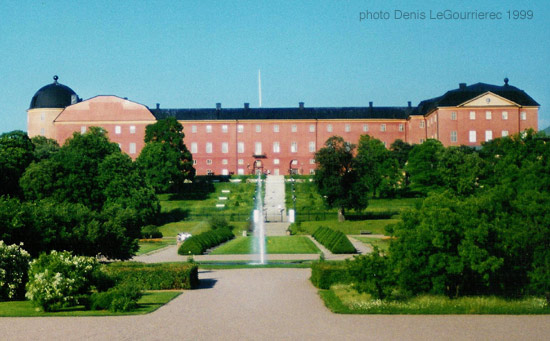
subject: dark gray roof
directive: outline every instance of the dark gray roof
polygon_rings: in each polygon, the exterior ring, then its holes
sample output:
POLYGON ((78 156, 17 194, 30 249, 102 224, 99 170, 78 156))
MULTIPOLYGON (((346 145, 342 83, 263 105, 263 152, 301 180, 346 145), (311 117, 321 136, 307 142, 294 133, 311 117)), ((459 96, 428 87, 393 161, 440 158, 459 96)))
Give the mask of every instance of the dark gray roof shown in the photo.
POLYGON ((442 96, 423 101, 418 105, 417 110, 412 114, 425 115, 437 107, 456 106, 475 98, 489 91, 514 102, 522 106, 540 106, 537 102, 522 90, 508 84, 508 79, 505 79, 505 84, 502 86, 493 85, 484 83, 478 83, 468 86, 464 84, 457 89, 449 91, 442 96))
POLYGON ((64 108, 79 101, 77 94, 70 88, 57 82, 58 77, 54 75, 54 82, 43 87, 36 92, 31 101, 29 109, 42 108, 64 108))
POLYGON ((214 108, 198 109, 165 109, 159 108, 150 110, 157 119, 161 119, 169 117, 174 117, 178 120, 270 120, 297 119, 406 119, 410 115, 414 108, 410 107, 334 107, 274 108, 246 108, 222 108, 218 109, 214 108))

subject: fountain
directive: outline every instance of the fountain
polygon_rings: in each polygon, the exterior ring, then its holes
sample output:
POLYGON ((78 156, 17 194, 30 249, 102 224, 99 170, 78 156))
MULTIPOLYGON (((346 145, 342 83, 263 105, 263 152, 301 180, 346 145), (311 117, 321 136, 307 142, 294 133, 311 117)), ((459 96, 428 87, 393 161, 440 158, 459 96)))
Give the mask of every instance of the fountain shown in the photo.
POLYGON ((263 199, 262 182, 261 175, 259 172, 258 174, 256 192, 256 199, 255 201, 256 205, 253 212, 254 233, 253 240, 253 252, 259 256, 259 258, 255 264, 259 264, 261 265, 266 264, 266 258, 265 231, 263 213, 263 199))

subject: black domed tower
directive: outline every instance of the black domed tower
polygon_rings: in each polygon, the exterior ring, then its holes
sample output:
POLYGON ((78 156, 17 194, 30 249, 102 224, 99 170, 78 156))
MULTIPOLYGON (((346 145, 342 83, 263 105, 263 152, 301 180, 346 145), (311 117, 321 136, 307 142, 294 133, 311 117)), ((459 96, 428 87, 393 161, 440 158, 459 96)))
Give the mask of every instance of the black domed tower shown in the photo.
POLYGON ((76 93, 70 88, 62 84, 58 83, 58 76, 53 76, 54 82, 39 89, 32 98, 29 108, 27 112, 28 122, 27 132, 30 137, 41 135, 50 138, 55 138, 54 124, 53 123, 56 117, 68 106, 76 103, 80 101, 76 93))

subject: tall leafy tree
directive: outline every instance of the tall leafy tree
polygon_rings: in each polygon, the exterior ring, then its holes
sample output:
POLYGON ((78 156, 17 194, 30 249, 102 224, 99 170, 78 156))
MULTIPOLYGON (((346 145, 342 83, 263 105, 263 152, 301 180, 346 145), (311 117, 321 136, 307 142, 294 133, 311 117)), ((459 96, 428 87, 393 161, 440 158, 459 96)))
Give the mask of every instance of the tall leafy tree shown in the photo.
POLYGON ((183 127, 175 118, 171 117, 170 118, 159 120, 155 123, 146 127, 145 140, 146 144, 137 160, 139 165, 143 171, 150 184, 159 192, 167 192, 173 190, 177 190, 185 181, 194 177, 195 171, 193 164, 192 155, 185 145, 183 140, 185 136, 183 132, 183 127))
POLYGON ((35 147, 34 152, 34 158, 37 160, 41 160, 46 159, 58 151, 60 147, 57 141, 40 135, 38 135, 31 138, 32 143, 35 147))
POLYGON ((368 192, 362 183, 358 181, 358 174, 355 168, 355 163, 353 153, 355 145, 345 142, 343 138, 338 136, 334 136, 325 141, 325 147, 321 148, 315 155, 317 167, 315 175, 315 182, 320 195, 324 198, 325 204, 329 207, 337 207, 339 211, 339 220, 345 220, 345 209, 365 209, 368 203, 368 192))
POLYGON ((405 169, 409 173, 411 185, 410 186, 412 190, 425 194, 434 191, 440 190, 443 184, 440 171, 438 167, 440 155, 443 152, 444 148, 440 141, 433 139, 429 139, 422 143, 413 147, 409 154, 409 159, 405 169))
POLYGON ((21 190, 19 186, 19 180, 27 167, 34 159, 34 146, 26 133, 22 131, 13 131, 0 135, 0 195, 21 196, 21 190))

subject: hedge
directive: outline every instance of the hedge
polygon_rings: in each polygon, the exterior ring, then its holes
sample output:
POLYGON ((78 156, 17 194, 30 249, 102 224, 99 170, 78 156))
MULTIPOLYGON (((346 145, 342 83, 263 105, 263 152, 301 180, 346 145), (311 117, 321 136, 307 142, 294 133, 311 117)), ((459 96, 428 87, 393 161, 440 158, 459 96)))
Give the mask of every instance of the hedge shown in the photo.
POLYGON ((121 262, 106 265, 104 269, 106 273, 115 278, 117 284, 134 285, 143 290, 190 289, 197 288, 199 284, 198 273, 198 265, 190 263, 165 264, 148 264, 133 262, 121 262))
POLYGON ((344 233, 340 231, 336 231, 324 226, 320 226, 312 235, 318 242, 322 244, 334 254, 342 254, 355 253, 356 249, 355 248, 344 233))
POLYGON ((199 255, 204 253, 208 249, 234 238, 234 234, 227 228, 218 228, 220 229, 211 230, 191 237, 185 240, 181 245, 178 250, 178 254, 183 255, 199 255))
POLYGON ((317 262, 312 264, 311 281, 314 286, 320 289, 330 289, 331 284, 340 283, 350 283, 352 280, 347 269, 347 264, 344 262, 333 262, 323 261, 321 262, 317 262))

